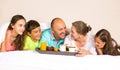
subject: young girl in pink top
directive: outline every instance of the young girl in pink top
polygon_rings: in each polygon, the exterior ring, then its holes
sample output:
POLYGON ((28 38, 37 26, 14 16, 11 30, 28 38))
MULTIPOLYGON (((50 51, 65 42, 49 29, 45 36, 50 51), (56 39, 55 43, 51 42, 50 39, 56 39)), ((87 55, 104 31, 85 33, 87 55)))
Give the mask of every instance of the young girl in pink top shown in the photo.
POLYGON ((18 50, 22 49, 23 45, 24 37, 25 25, 26 21, 24 17, 21 15, 16 15, 14 16, 13 16, 9 25, 6 31, 6 35, 4 40, 1 44, 1 52, 9 51, 18 50))

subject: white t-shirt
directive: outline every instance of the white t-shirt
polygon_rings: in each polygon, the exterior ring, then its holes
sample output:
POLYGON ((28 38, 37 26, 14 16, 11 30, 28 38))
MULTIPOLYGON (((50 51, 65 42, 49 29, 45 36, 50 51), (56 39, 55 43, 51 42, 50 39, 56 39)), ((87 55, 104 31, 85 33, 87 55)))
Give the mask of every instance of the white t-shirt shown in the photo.
MULTIPOLYGON (((94 36, 91 35, 90 32, 86 35, 88 35, 87 38, 86 44, 80 49, 84 49, 90 51, 93 55, 97 55, 96 49, 95 49, 94 36)), ((69 46, 75 46, 76 47, 75 41, 74 40, 69 33, 68 37, 67 35, 64 41, 64 45, 65 44, 69 46)))

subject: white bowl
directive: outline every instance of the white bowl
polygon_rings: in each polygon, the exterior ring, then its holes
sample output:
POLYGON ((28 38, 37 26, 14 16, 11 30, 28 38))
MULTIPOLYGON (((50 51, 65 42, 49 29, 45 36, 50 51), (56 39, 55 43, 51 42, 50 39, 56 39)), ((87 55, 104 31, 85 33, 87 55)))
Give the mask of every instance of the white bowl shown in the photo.
POLYGON ((71 48, 70 46, 69 51, 70 52, 76 52, 76 48, 71 47, 73 48, 71 48))

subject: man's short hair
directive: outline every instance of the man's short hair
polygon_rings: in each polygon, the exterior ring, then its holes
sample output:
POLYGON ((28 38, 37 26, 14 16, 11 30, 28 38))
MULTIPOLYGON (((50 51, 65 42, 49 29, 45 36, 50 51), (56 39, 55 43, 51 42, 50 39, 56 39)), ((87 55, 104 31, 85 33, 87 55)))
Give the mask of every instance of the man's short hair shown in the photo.
POLYGON ((58 18, 54 18, 51 22, 51 29, 53 27, 54 23, 54 21, 58 19, 62 20, 63 19, 56 17, 58 18))

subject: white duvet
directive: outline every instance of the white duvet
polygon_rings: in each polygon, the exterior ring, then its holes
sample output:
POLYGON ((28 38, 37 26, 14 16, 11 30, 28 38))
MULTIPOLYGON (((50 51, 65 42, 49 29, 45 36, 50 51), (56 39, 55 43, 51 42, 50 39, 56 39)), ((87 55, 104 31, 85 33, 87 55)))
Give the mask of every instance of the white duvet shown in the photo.
POLYGON ((29 70, 120 70, 120 56, 116 56, 102 55, 88 55, 84 57, 67 56, 59 55, 53 55, 45 54, 41 54, 35 51, 15 51, 11 52, 13 51, 10 52, 0 53, 0 69, 3 70, 22 70, 20 69, 29 70))

